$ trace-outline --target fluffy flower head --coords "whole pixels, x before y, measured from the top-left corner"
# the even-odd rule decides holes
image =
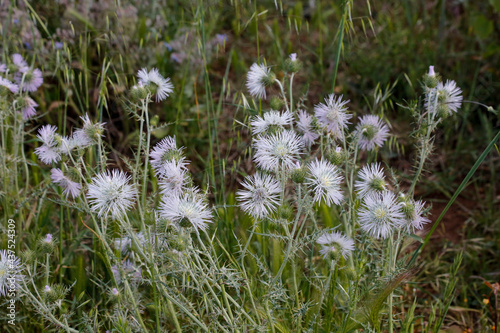
[[[365,166],[359,171],[358,176],[360,179],[355,182],[355,188],[358,193],[358,195],[362,198],[369,194],[383,191],[386,189],[386,185],[384,173],[380,163],[374,163]]]
[[[349,257],[354,249],[354,241],[350,238],[341,234],[340,232],[335,232],[331,233],[326,233],[319,237],[317,241],[322,247],[320,253],[324,255],[325,259],[330,253],[334,256],[341,255],[345,260]]]
[[[333,134],[335,138],[342,138],[342,133],[344,129],[346,129],[349,123],[349,119],[352,118],[352,114],[347,113],[347,108],[346,104],[350,101],[342,101],[342,95],[337,97],[336,98],[334,94],[330,94],[325,100],[325,104],[321,103],[315,106],[315,114],[318,119],[319,123],[325,127],[327,131]]]
[[[263,133],[269,130],[282,130],[286,126],[290,125],[293,120],[293,115],[288,111],[281,113],[278,111],[271,110],[271,111],[264,113],[263,117],[255,116],[251,122],[253,134],[258,134]]]
[[[246,178],[242,185],[246,189],[237,191],[238,202],[240,200],[240,207],[246,212],[256,218],[260,219],[267,216],[273,212],[276,211],[279,200],[279,195],[281,191],[281,187],[278,181],[273,176],[259,173],[253,175]]]
[[[358,213],[358,219],[362,230],[368,233],[369,235],[379,239],[389,237],[395,229],[401,227],[404,223],[404,216],[402,212],[402,205],[391,191],[386,191],[381,193],[373,193],[366,196],[364,200],[363,204]]]
[[[262,98],[266,99],[266,86],[271,85],[274,80],[274,74],[270,70],[270,69],[263,64],[258,64],[254,63],[250,68],[250,70],[247,74],[247,80],[246,85],[251,95],[258,98]]]
[[[376,146],[381,147],[384,143],[389,135],[389,130],[387,126],[378,116],[374,115],[364,115],[360,120],[356,127],[355,132],[358,137],[358,143],[359,147],[363,150],[373,150]]]
[[[97,213],[100,218],[111,214],[112,217],[118,219],[124,216],[134,203],[136,195],[134,186],[129,184],[131,177],[126,175],[123,171],[115,169],[113,170],[100,173],[93,177],[91,183],[88,188],[87,197],[91,206],[91,210]]]
[[[296,161],[303,147],[303,143],[299,136],[294,131],[283,131],[267,136],[262,136],[254,139],[254,146],[256,150],[254,158],[259,167],[267,171],[277,171],[283,168],[289,169],[294,167]]]
[[[311,188],[314,195],[313,201],[318,203],[324,200],[329,207],[332,203],[338,205],[343,201],[343,195],[340,186],[342,179],[339,171],[336,166],[329,162],[324,160],[317,160],[311,162],[308,167],[311,175],[307,179],[307,183]]]

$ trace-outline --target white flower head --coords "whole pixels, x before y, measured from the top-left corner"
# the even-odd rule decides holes
[[[337,167],[328,161],[316,159],[309,164],[310,176],[306,177],[307,181],[306,182],[311,188],[311,189],[314,194],[313,202],[319,203],[324,200],[329,207],[332,204],[340,205],[343,199],[343,196],[340,185],[343,178],[340,173]]]
[[[351,254],[354,249],[354,241],[350,238],[343,235],[339,232],[335,232],[331,233],[326,233],[319,237],[317,241],[322,247],[320,253],[326,258],[330,254],[335,255],[341,255],[345,259],[350,258]]]
[[[53,162],[58,162],[61,158],[60,153],[60,149],[56,146],[57,144],[56,135],[57,127],[50,125],[45,125],[40,128],[37,136],[39,140],[43,141],[43,145],[35,149],[35,153],[42,162],[46,164],[50,164]]]
[[[35,69],[26,71],[22,73],[17,73],[15,76],[15,80],[19,85],[20,89],[26,92],[34,92],[43,84],[43,80],[42,71],[36,67]]]
[[[83,127],[74,131],[73,136],[75,142],[75,146],[82,148],[98,143],[98,138],[103,136],[104,128],[105,123],[98,122],[94,123],[89,118],[88,114],[84,114],[86,115],[80,117],[83,122]]]
[[[88,187],[87,197],[91,206],[91,210],[97,213],[99,217],[103,217],[109,214],[114,218],[118,219],[124,216],[129,209],[131,208],[135,201],[136,193],[134,186],[129,184],[131,177],[126,175],[123,171],[115,169],[113,170],[100,173],[93,177],[91,183]]]
[[[0,77],[0,86],[3,86],[14,94],[17,94],[19,90],[19,86],[6,79],[2,77]]]
[[[159,181],[158,181],[160,189],[162,195],[169,196],[179,196],[183,193],[186,188],[186,184],[189,178],[188,177],[187,171],[183,161],[178,161],[172,160],[163,163],[161,169],[162,171],[159,177]]]
[[[271,85],[274,80],[274,75],[269,68],[262,64],[254,63],[250,68],[250,70],[247,74],[247,81],[246,85],[251,95],[258,98],[262,98],[266,99],[266,86]]]
[[[402,212],[402,205],[391,191],[386,191],[381,193],[371,193],[366,196],[361,207],[358,212],[358,218],[361,229],[368,233],[369,235],[379,239],[389,237],[395,229],[401,227],[404,223],[404,216]]]
[[[342,95],[337,97],[336,98],[334,94],[330,94],[325,100],[325,104],[321,103],[315,106],[315,115],[318,119],[319,123],[325,127],[328,132],[332,133],[335,138],[340,139],[343,137],[343,132],[347,127],[349,123],[349,119],[353,116],[347,112],[348,107],[346,105],[350,100],[342,101]]]
[[[52,182],[59,185],[63,188],[63,192],[66,196],[66,198],[71,194],[72,198],[76,198],[80,193],[81,188],[81,184],[73,181],[69,177],[65,176],[61,170],[61,169],[57,168],[53,168],[52,170],[51,168],[51,176]]]
[[[272,110],[271,111],[264,113],[263,117],[255,116],[251,122],[253,135],[263,133],[269,130],[282,130],[286,126],[290,125],[293,120],[293,116],[288,110],[282,113],[278,111]]]
[[[290,60],[292,61],[296,61],[297,59],[297,54],[295,53],[293,53],[289,55]]]
[[[298,117],[297,126],[298,130],[303,134],[302,139],[305,146],[310,146],[318,139],[320,135],[314,131],[313,124],[313,116],[309,114],[303,110],[299,110],[297,113]]]
[[[281,190],[281,185],[273,176],[257,172],[254,175],[246,177],[242,185],[245,189],[237,192],[238,201],[240,201],[240,206],[242,210],[256,218],[259,219],[263,218],[276,211],[279,201],[279,197]]]
[[[267,171],[277,171],[281,169],[290,169],[294,167],[300,153],[304,146],[302,140],[295,132],[287,130],[288,131],[283,131],[267,136],[262,136],[254,139],[254,146],[256,150],[254,158],[258,166]]]
[[[380,192],[386,190],[386,183],[383,169],[379,163],[373,163],[363,167],[359,172],[357,176],[361,179],[355,181],[355,188],[360,198],[362,198],[369,194],[374,193]]]
[[[405,218],[405,222],[403,226],[408,233],[414,233],[418,230],[423,230],[424,225],[431,222],[427,217],[423,216],[423,213],[425,209],[425,202],[421,201],[409,200],[404,200],[402,203],[402,210]]]
[[[10,250],[0,250],[0,295],[5,296],[12,291],[19,289],[19,282],[24,278],[20,273],[22,269],[22,265],[20,259],[15,256]]]
[[[159,73],[158,69],[154,68],[148,72],[146,68],[142,68],[144,69],[139,70],[137,75],[139,79],[139,86],[143,86],[148,87],[151,91],[156,97],[156,102],[159,102],[167,98],[173,91],[174,85],[170,82],[170,78],[165,78]]]
[[[183,148],[177,148],[175,135],[174,137],[167,137],[163,139],[157,144],[155,146],[150,153],[150,161],[153,168],[157,177],[162,177],[164,174],[169,172],[172,166],[170,162],[174,161],[180,164],[184,167],[186,163],[182,153]]]
[[[193,193],[185,193],[180,196],[176,196],[164,197],[160,205],[159,212],[161,217],[173,222],[179,226],[183,227],[186,226],[191,226],[198,230],[204,230],[208,228],[208,223],[211,223],[212,214],[207,204],[197,191],[193,191]]]
[[[363,150],[373,150],[377,146],[382,147],[384,143],[387,139],[389,135],[389,130],[386,124],[376,115],[366,115],[361,117],[359,122],[356,127],[355,132],[358,137],[358,143],[359,147]]]
[[[456,84],[456,82],[452,80],[447,80],[445,84],[441,82],[438,83],[436,88],[437,94],[438,106],[437,111],[445,112],[449,115],[456,113],[461,106],[463,100],[462,91]]]
[[[43,145],[35,149],[35,153],[41,161],[45,164],[49,164],[60,161],[61,160],[61,156],[59,150],[55,147],[50,147],[46,145]]]

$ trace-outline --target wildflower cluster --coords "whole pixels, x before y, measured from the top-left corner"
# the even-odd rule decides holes
[[[24,121],[28,120],[36,115],[36,109],[39,105],[30,97],[30,93],[35,93],[43,83],[43,76],[41,70],[28,65],[22,55],[16,53],[11,55],[7,63],[0,63],[0,96],[2,96],[2,102],[7,104],[8,108],[2,107],[2,110],[8,109],[21,114]]]

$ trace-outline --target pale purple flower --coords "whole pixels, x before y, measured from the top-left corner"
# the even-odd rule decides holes
[[[384,143],[387,139],[389,135],[389,130],[385,122],[384,122],[376,115],[366,115],[361,117],[359,122],[356,127],[355,133],[358,137],[358,143],[359,147],[363,150],[372,150],[376,147],[382,147]]]
[[[6,88],[12,92],[13,94],[17,94],[19,90],[19,86],[4,78],[0,77],[0,86],[2,86]]]
[[[429,66],[429,70],[428,74],[429,76],[433,76],[437,75],[435,73],[434,66]]]
[[[257,172],[256,174],[246,177],[243,183],[241,185],[246,189],[237,191],[237,196],[241,209],[247,213],[258,219],[263,218],[276,211],[279,201],[279,197],[281,190],[281,185],[273,176],[264,174]]]
[[[7,70],[7,65],[2,63],[0,63],[0,71],[1,73],[5,73]]]
[[[74,198],[80,195],[81,188],[81,184],[73,181],[69,177],[65,176],[61,169],[57,168],[53,168],[51,171],[51,178],[54,183],[60,185],[63,189],[63,194],[65,194],[67,198],[70,194]]]
[[[34,108],[38,107],[38,105],[35,101],[28,96],[24,96],[24,104],[22,109],[21,110],[23,117],[25,120],[29,119],[35,115],[36,115],[36,109]]]
[[[325,104],[321,103],[315,106],[315,114],[320,124],[324,126],[328,132],[332,133],[335,138],[339,139],[343,138],[343,132],[347,127],[349,123],[349,119],[353,116],[347,112],[348,107],[346,105],[349,101],[342,101],[342,95],[337,97],[336,98],[334,94],[330,94],[325,100]]]
[[[320,135],[314,132],[313,125],[313,116],[304,111],[305,110],[300,110],[296,113],[298,114],[297,128],[302,134],[302,140],[305,146],[310,146],[318,139]]]
[[[27,63],[20,54],[13,54],[12,57],[12,61],[15,66],[16,66],[18,71],[22,73],[24,73],[28,71],[29,69],[29,67]]]
[[[295,53],[293,53],[289,55],[290,60],[292,61],[296,61],[297,59],[297,54]]]
[[[36,68],[36,69],[25,71],[21,76],[21,73],[16,74],[15,79],[21,89],[26,92],[34,92],[42,85],[43,81],[42,73],[40,69]]]

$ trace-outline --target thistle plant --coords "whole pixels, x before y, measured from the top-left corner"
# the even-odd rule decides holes
[[[121,101],[129,116],[136,121],[137,135],[131,158],[121,157],[118,163],[112,163],[113,143],[105,141],[108,124],[89,114],[84,114],[72,129],[62,131],[55,125],[43,124],[31,135],[35,144],[33,165],[47,172],[40,188],[61,211],[60,235],[48,233],[38,237],[8,267],[6,251],[2,251],[0,261],[0,294],[5,295],[6,275],[14,275],[19,291],[18,297],[35,309],[44,323],[70,332],[107,330],[124,332],[199,331],[207,332],[284,331],[309,332],[398,331],[410,321],[396,314],[398,286],[412,278],[413,271],[408,266],[408,243],[420,239],[429,223],[428,206],[414,193],[432,149],[433,136],[439,125],[457,112],[462,104],[461,91],[452,80],[443,82],[433,68],[424,76],[422,97],[412,110],[416,127],[413,132],[419,151],[412,180],[408,183],[380,153],[392,134],[388,119],[382,114],[362,114],[351,105],[347,95],[329,94],[309,107],[307,94],[294,96],[300,89],[293,81],[303,68],[299,55],[293,54],[283,62],[279,75],[273,73],[278,67],[255,63],[249,69],[246,84],[250,96],[244,96],[241,107],[248,115],[245,131],[251,133],[250,165],[242,174],[235,205],[230,201],[214,204],[210,184],[198,183],[187,157],[191,147],[181,147],[176,136],[155,137],[151,134],[159,127],[169,127],[154,120],[154,103],[161,103],[177,93],[172,82],[156,69],[142,68]],[[17,53],[9,63],[0,68],[5,75],[0,80],[2,99],[3,182],[19,182],[7,178],[12,164],[17,171],[18,159],[5,158],[12,155],[26,162],[25,179],[30,177],[24,150],[24,124],[36,115],[36,104],[29,96],[42,84],[40,71],[28,65]],[[71,295],[79,285],[63,283],[56,272],[69,264],[63,260],[63,214],[69,219],[78,216],[79,233],[92,235],[85,246],[99,266],[86,266],[96,295]],[[222,243],[215,230],[223,215],[236,207],[239,211],[235,223],[250,221],[250,227],[241,234],[233,234],[237,247]],[[69,297],[87,297],[91,310],[69,306]],[[14,145],[7,146],[7,134]]]

